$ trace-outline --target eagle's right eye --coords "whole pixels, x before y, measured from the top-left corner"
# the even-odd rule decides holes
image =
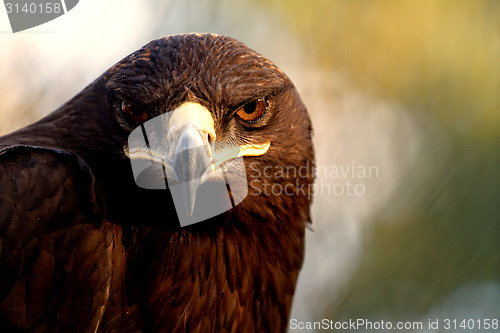
[[[139,125],[143,123],[149,119],[149,114],[142,108],[134,104],[123,101],[121,105],[120,110],[122,117],[129,125],[135,126]]]
[[[266,113],[268,108],[267,101],[265,98],[260,98],[249,102],[242,106],[236,111],[236,115],[244,121],[250,123],[254,123],[263,118]]]

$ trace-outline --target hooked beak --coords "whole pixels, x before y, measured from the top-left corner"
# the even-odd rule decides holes
[[[143,159],[162,164],[169,180],[173,180],[180,187],[187,215],[191,216],[194,210],[197,190],[207,179],[210,175],[219,170],[223,163],[242,156],[259,156],[265,154],[270,146],[270,142],[259,144],[246,144],[238,146],[216,141],[216,137],[213,118],[207,108],[197,103],[185,102],[172,112],[167,124],[161,126],[167,131],[166,140],[164,135],[154,135],[155,138],[163,138],[163,140],[147,140],[147,149],[143,146],[139,147],[129,144],[125,151],[130,159]],[[144,134],[148,133],[148,122],[155,121],[155,117],[141,126]],[[166,141],[167,145],[165,150],[165,143],[161,144],[161,141]]]
[[[216,137],[213,118],[207,109],[199,104],[188,102],[183,104],[172,113],[169,122],[169,141],[173,143],[172,148],[169,153],[174,176],[176,181],[180,186],[187,215],[191,216],[193,212],[194,208],[197,190],[211,170],[214,144]]]

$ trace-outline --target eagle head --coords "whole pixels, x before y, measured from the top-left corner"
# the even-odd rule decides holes
[[[253,215],[264,221],[272,216],[293,214],[301,216],[301,220],[306,221],[311,197],[311,185],[313,181],[314,156],[311,138],[311,123],[306,109],[292,81],[272,62],[233,38],[211,34],[186,34],[165,37],[151,42],[122,60],[105,72],[98,82],[109,98],[108,122],[116,125],[111,131],[120,137],[122,157],[132,162],[124,178],[135,179],[137,191],[149,189],[169,189],[174,199],[181,225],[191,224],[213,216],[221,211],[228,210],[241,216]],[[159,191],[137,196],[148,198],[150,207],[157,200]],[[171,204],[169,196],[162,198]]]

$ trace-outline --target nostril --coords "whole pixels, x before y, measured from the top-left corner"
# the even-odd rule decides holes
[[[207,133],[207,140],[210,145],[213,145],[215,143],[216,139],[216,135],[214,131],[213,130],[208,132]]]
[[[213,135],[209,133],[205,133],[205,142],[207,151],[209,156],[212,157],[214,150],[215,139],[215,135]]]

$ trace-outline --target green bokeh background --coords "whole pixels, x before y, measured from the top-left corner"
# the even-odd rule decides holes
[[[412,182],[411,174],[394,195],[389,207],[373,217],[373,229],[365,244],[361,262],[352,280],[346,287],[343,301],[333,300],[330,306],[317,315],[337,318],[389,316],[403,318],[411,315],[424,314],[437,302],[463,285],[500,280],[500,1],[334,1],[314,1],[306,5],[301,1],[275,2],[275,8],[285,12],[289,24],[301,37],[321,67],[343,72],[358,84],[389,100],[397,101],[437,126],[440,137],[445,137],[451,150],[440,169],[425,183]],[[433,159],[432,153],[420,158]],[[500,315],[500,308],[494,310]]]

